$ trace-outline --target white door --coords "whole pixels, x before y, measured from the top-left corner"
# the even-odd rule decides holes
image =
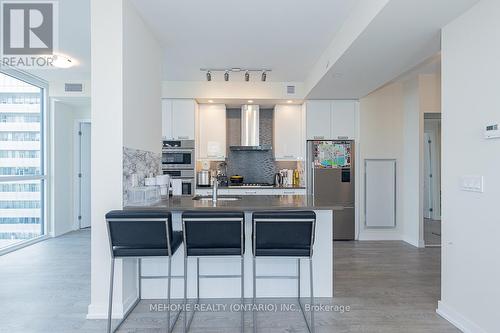
[[[431,219],[433,210],[433,187],[432,162],[432,137],[429,132],[425,132],[424,135],[424,208],[424,218]]]
[[[80,167],[79,174],[80,186],[79,193],[80,197],[79,204],[79,210],[80,228],[86,228],[91,226],[91,203],[90,199],[91,191],[91,125],[88,121],[80,124]]]

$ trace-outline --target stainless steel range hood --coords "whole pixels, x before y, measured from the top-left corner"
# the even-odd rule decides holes
[[[264,151],[269,150],[272,148],[267,145],[260,145],[259,136],[260,132],[259,123],[260,116],[259,118],[260,110],[259,105],[242,105],[241,110],[241,144],[237,146],[230,146],[230,150],[243,151]]]

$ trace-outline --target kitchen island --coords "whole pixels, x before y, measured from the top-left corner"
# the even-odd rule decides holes
[[[183,211],[202,210],[236,210],[245,212],[245,297],[252,297],[252,226],[251,222],[252,212],[272,210],[313,210],[316,214],[315,242],[313,255],[314,287],[315,297],[333,297],[333,245],[332,236],[334,213],[344,207],[331,205],[327,202],[315,200],[313,196],[299,195],[285,195],[281,196],[263,195],[251,195],[253,196],[229,197],[220,196],[216,203],[204,196],[197,201],[188,196],[171,197],[145,207],[128,206],[124,209],[148,209],[167,210],[172,212],[173,230],[181,230],[181,216]],[[153,278],[157,276],[165,276],[167,271],[167,259],[142,259],[141,270],[143,276],[151,277],[142,279],[141,288],[142,299],[157,299],[166,297],[167,284],[165,278]],[[222,279],[202,279],[200,283],[200,298],[239,298],[240,292],[240,280],[233,278]],[[258,280],[257,297],[296,297],[296,279],[266,279]],[[259,258],[257,266],[258,274],[272,276],[297,275],[297,259],[269,258]],[[240,258],[201,258],[200,263],[200,274],[207,275],[238,274],[240,269]],[[196,260],[190,259],[188,265],[188,298],[196,298]],[[182,276],[184,252],[182,245],[172,259],[172,276]],[[309,283],[308,265],[305,259],[301,265],[302,276],[301,285],[303,295],[307,295]],[[172,298],[183,298],[183,279],[172,279]]]

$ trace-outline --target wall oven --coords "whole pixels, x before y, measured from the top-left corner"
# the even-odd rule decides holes
[[[195,166],[195,162],[194,147],[195,147],[194,140],[181,140],[177,141],[163,141],[162,154],[162,170],[171,169],[189,169],[194,170]]]

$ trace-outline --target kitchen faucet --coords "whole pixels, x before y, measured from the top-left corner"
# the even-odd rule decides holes
[[[218,191],[219,176],[217,175],[212,179],[214,179],[213,183],[212,192],[212,202],[216,202],[217,201]]]

